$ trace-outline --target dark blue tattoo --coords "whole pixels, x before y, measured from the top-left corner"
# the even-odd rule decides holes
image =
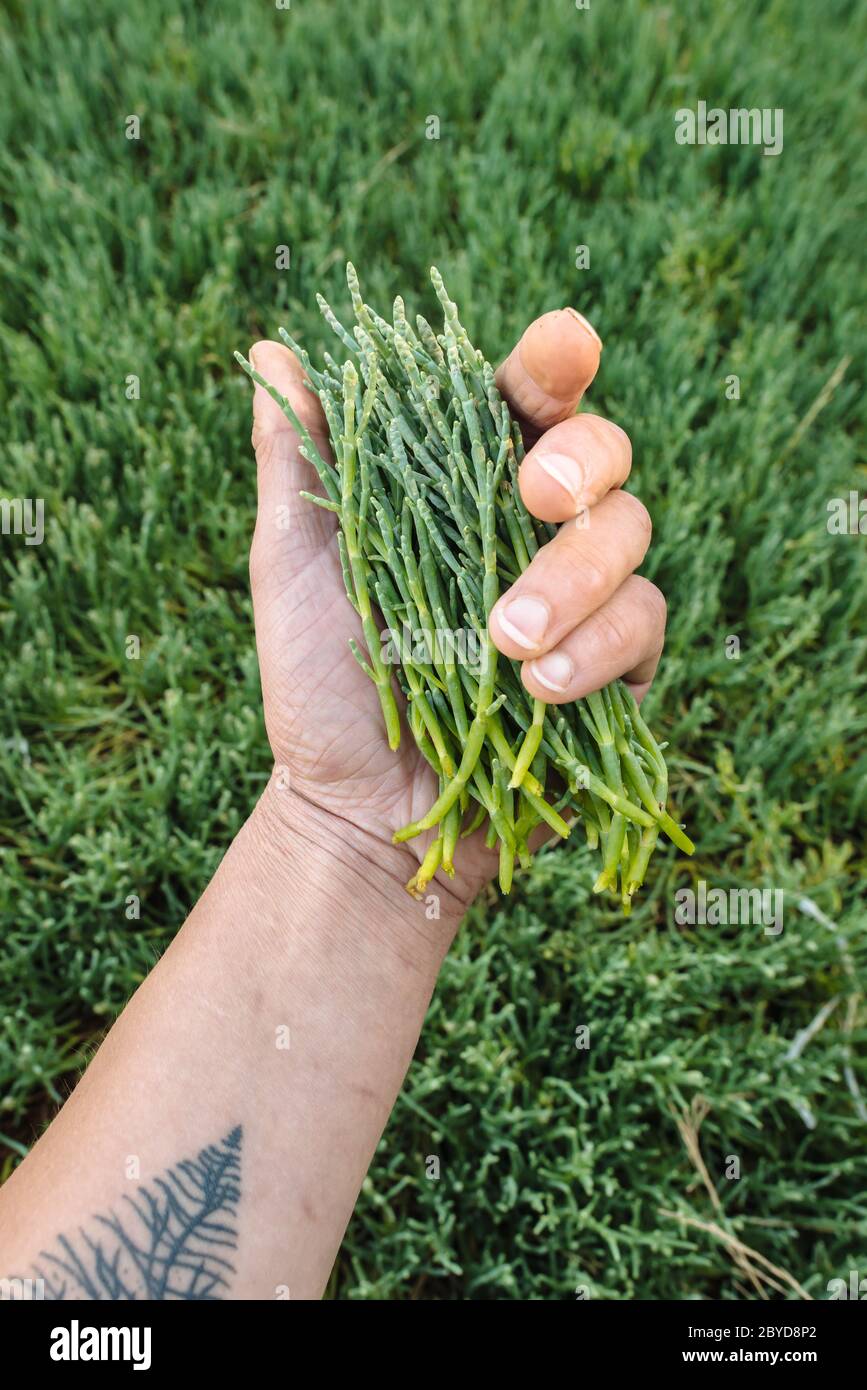
[[[46,1300],[219,1300],[226,1297],[235,1268],[232,1260],[238,1241],[236,1222],[239,1199],[242,1129],[238,1125],[219,1143],[206,1146],[195,1158],[179,1162],[150,1184],[137,1187],[134,1194],[125,1196],[120,1210],[97,1215],[73,1237],[61,1235],[53,1249],[40,1252],[33,1274],[43,1281]]]

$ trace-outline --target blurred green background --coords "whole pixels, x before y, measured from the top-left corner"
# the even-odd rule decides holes
[[[738,4],[472,0],[294,0],[286,11],[265,0],[11,1],[0,20],[1,497],[45,498],[45,544],[0,535],[0,1150],[7,1175],[64,1098],[101,1033],[183,922],[268,773],[246,567],[255,503],[247,385],[230,354],[285,323],[314,351],[328,341],[313,292],[345,308],[342,264],[354,260],[370,303],[432,311],[428,266],[439,265],[475,342],[495,360],[539,312],[573,303],[599,328],[607,348],[587,404],[623,424],[634,440],[633,488],[652,511],[656,538],[644,570],[670,597],[669,645],[646,710],[669,747],[673,799],[699,848],[692,862],[663,849],[632,919],[590,894],[593,865],[579,844],[543,854],[506,903],[491,897],[472,911],[447,964],[415,1060],[336,1265],[329,1292],[336,1298],[504,1299],[673,1298],[756,1297],[731,1255],[735,1238],[761,1253],[816,1298],[852,1268],[867,1276],[865,945],[865,537],[829,534],[827,502],[866,485],[855,442],[863,417],[864,98],[858,81],[867,32],[864,9],[841,0]],[[674,141],[674,110],[697,104],[784,108],[784,152],[769,159],[756,146],[682,147]],[[785,929],[676,925],[673,893],[697,881],[785,891]],[[793,1039],[835,1001],[799,1057],[787,1057]],[[684,1140],[699,1128],[706,1183]],[[126,634],[141,636],[141,660],[126,659]],[[591,1049],[575,1049],[578,1025],[590,1024]],[[442,1158],[439,1182],[424,1176],[430,1153]],[[126,919],[127,895],[141,897],[141,920]],[[291,268],[275,269],[278,246],[290,247]],[[126,139],[128,116],[140,117],[140,140]]]

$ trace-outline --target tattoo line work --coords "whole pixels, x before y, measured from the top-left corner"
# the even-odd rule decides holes
[[[74,1239],[62,1234],[53,1249],[42,1251],[33,1267],[37,1277],[43,1280],[46,1300],[85,1299],[103,1301],[188,1300],[219,1300],[225,1297],[236,1268],[230,1257],[237,1248],[237,1209],[240,1197],[241,1126],[235,1127],[217,1144],[206,1145],[195,1158],[180,1161],[150,1183],[137,1186],[134,1195],[125,1195],[123,1211],[94,1215],[90,1229],[80,1228]]]

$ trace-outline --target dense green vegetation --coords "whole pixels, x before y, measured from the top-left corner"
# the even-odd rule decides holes
[[[829,533],[828,500],[867,489],[855,442],[863,421],[864,328],[858,281],[865,199],[863,12],[845,0],[675,4],[444,0],[295,0],[286,11],[260,0],[90,0],[9,2],[0,25],[1,497],[45,499],[45,543],[0,535],[0,1135],[7,1173],[68,1091],[96,1039],[177,929],[251,805],[268,771],[245,566],[255,507],[247,385],[230,354],[283,322],[318,355],[330,336],[313,303],[320,287],[342,308],[345,259],[363,267],[368,298],[433,311],[428,266],[439,265],[475,342],[494,360],[538,312],[572,302],[597,325],[607,345],[589,406],[621,422],[635,441],[633,487],[653,513],[656,539],[644,570],[670,597],[669,646],[646,710],[668,748],[673,799],[699,848],[693,861],[661,847],[630,921],[590,893],[594,864],[578,843],[542,855],[504,903],[492,896],[471,912],[444,973],[415,1061],[335,1268],[336,1298],[573,1298],[578,1285],[605,1299],[756,1296],[730,1252],[737,1237],[820,1298],[830,1278],[867,1271],[866,1032],[860,993],[865,977],[865,536]],[[678,146],[673,112],[696,103],[784,109],[785,149]],[[698,881],[785,893],[784,929],[678,924],[674,892]],[[794,1060],[789,1046],[834,998],[834,1008]],[[708,1184],[682,1141],[707,1110],[699,1137]],[[141,659],[127,660],[127,635],[141,637]],[[575,1048],[579,1026],[590,1025],[590,1049]]]

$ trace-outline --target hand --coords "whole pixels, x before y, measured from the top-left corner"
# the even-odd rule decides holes
[[[553,704],[572,700],[624,675],[639,699],[648,687],[664,642],[665,602],[656,587],[631,573],[642,561],[650,538],[650,521],[640,501],[618,489],[630,470],[631,446],[622,429],[596,416],[573,414],[600,363],[601,341],[581,316],[566,309],[549,313],[532,323],[497,373],[498,386],[523,425],[528,451],[520,471],[521,494],[529,509],[544,520],[567,523],[492,611],[491,636],[503,654],[523,661],[522,677],[529,691]],[[300,490],[320,491],[313,468],[299,455],[296,433],[271,396],[256,387],[252,441],[258,466],[258,514],[251,555],[251,581],[267,731],[276,763],[287,769],[291,794],[325,814],[376,867],[407,879],[416,871],[429,836],[392,846],[393,830],[423,815],[438,793],[437,781],[404,725],[399,752],[387,748],[376,690],[351,656],[349,637],[361,642],[360,622],[346,597],[335,538],[336,518],[299,497]],[[331,458],[326,424],[318,401],[303,383],[303,370],[286,346],[262,340],[248,354],[258,373],[289,400],[325,458]],[[453,885],[439,873],[436,886],[453,894],[455,912],[461,912],[496,870],[497,858],[478,833],[460,842]]]

